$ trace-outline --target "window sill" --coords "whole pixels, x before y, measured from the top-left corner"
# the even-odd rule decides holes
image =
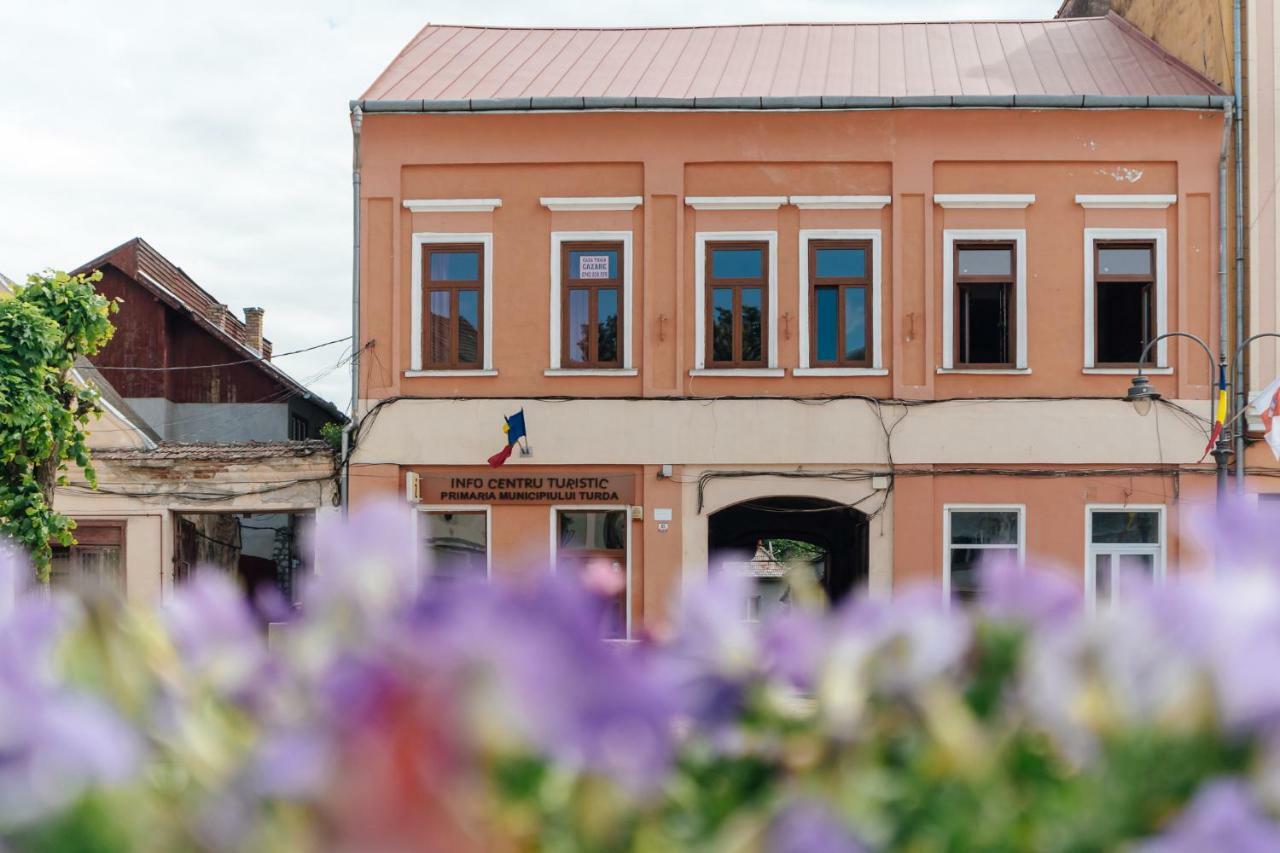
[[[792,368],[792,375],[800,377],[844,377],[867,376],[887,376],[889,373],[888,369],[880,368],[823,367],[811,368]]]
[[[544,371],[544,376],[554,377],[567,376],[578,376],[633,377],[638,375],[638,369],[632,368],[584,368],[580,369],[566,368],[552,368]]]
[[[493,377],[498,375],[498,370],[486,369],[481,370],[471,369],[459,369],[457,370],[406,370],[403,374],[406,378],[429,377]]]
[[[1139,368],[1135,367],[1103,368],[1087,367],[1082,369],[1082,373],[1088,375],[1118,375],[1133,376],[1139,372]],[[1154,368],[1143,368],[1141,372],[1146,375],[1172,375],[1173,367],[1156,367]]]
[[[701,368],[688,371],[691,377],[756,377],[765,378],[784,377],[786,372],[784,368]]]
[[[938,368],[936,372],[940,375],[1031,375],[1033,371],[1029,368],[991,368],[987,369],[979,368]]]

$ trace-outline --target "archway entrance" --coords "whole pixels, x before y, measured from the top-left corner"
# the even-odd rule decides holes
[[[865,586],[868,572],[867,518],[861,511],[829,500],[805,497],[765,497],[747,500],[712,513],[708,520],[708,548],[711,570],[716,570],[728,563],[756,577],[757,594],[753,599],[753,606],[767,608],[785,593],[784,573],[798,567],[811,571],[831,602],[838,602],[853,590]]]

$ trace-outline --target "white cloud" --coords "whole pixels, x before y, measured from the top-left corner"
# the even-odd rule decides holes
[[[43,267],[71,268],[134,236],[142,236],[232,307],[265,306],[267,333],[280,353],[345,335],[350,327],[350,131],[346,107],[426,22],[522,25],[640,25],[777,21],[1051,17],[1059,0],[902,0],[893,4],[863,0],[702,0],[631,0],[585,4],[565,0],[420,3],[407,0],[225,0],[210,4],[148,0],[12,0],[0,6],[0,128],[0,269],[16,278]],[[280,365],[302,380],[321,375],[340,356],[340,346],[282,360]],[[350,376],[338,369],[314,380],[315,390],[345,406]]]

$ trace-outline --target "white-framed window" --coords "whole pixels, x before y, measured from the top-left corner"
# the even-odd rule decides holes
[[[943,345],[942,370],[1024,372],[1028,371],[1027,320],[1027,242],[1025,229],[946,229],[943,243]]]
[[[883,372],[881,229],[802,229],[799,233],[799,280],[801,287],[798,324],[800,349],[798,375],[856,375]]]
[[[560,231],[551,233],[550,290],[550,370],[588,374],[613,374],[633,372],[633,232],[628,231]],[[617,356],[611,359],[601,344],[602,334],[583,334],[581,343],[568,330],[585,322],[607,328],[610,312],[614,323],[613,338]],[[609,285],[590,286],[597,274]],[[573,287],[575,281],[584,284],[581,289]],[[573,298],[582,295],[581,306]],[[593,316],[577,316],[589,310]],[[575,365],[575,352],[581,351]]]
[[[695,237],[695,374],[779,376],[784,374],[778,367],[778,294],[777,231],[724,231],[720,232],[696,232]],[[728,345],[730,352],[726,363],[734,366],[717,367],[708,360],[711,321],[707,304],[718,288],[708,288],[708,256],[717,244],[722,244],[725,255],[746,262],[748,252],[758,251],[762,267],[750,276],[745,275],[751,270],[732,270],[733,278],[726,277],[724,290],[728,296],[728,303],[744,313],[754,308],[758,311],[762,308],[763,317],[754,317],[754,324],[761,329],[761,345],[764,351],[757,359],[744,343],[748,330],[738,316],[730,316],[728,326],[731,333]],[[740,283],[749,279],[760,279],[764,285],[762,294],[755,285]]]
[[[446,581],[464,578],[487,578],[491,573],[491,508],[487,505],[424,505],[418,507],[419,531],[421,546],[432,577]]]
[[[943,508],[943,589],[948,600],[972,601],[979,592],[979,566],[984,559],[1002,555],[1012,555],[1021,563],[1025,557],[1025,506],[1018,504],[946,504]]]
[[[493,374],[493,233],[437,233],[416,232],[412,236],[411,351],[410,372],[423,375],[472,376]],[[436,295],[426,292],[433,274],[426,266],[432,259],[432,247],[448,246],[463,261],[456,266],[442,262],[439,304],[431,303],[433,323],[431,330],[424,326],[429,299]],[[468,275],[471,261],[468,246],[478,250],[479,260],[474,289],[467,287],[469,279],[460,286],[451,280],[455,275]],[[479,337],[478,361],[469,361],[460,344]],[[432,354],[449,366],[435,367],[426,363],[428,347],[432,347]],[[433,345],[434,334],[445,329],[444,345]]]
[[[1091,607],[1114,605],[1126,579],[1160,582],[1164,579],[1166,556],[1165,507],[1161,505],[1086,505],[1086,543],[1085,586],[1086,600]]]
[[[1088,371],[1132,373],[1143,345],[1156,336],[1167,332],[1168,294],[1167,228],[1087,228],[1084,232],[1084,367]],[[1155,345],[1153,369],[1168,369],[1167,340],[1161,340]]]
[[[550,508],[550,540],[552,564],[556,571],[591,572],[619,572],[625,580],[625,586],[615,596],[606,612],[602,630],[603,639],[628,640],[631,635],[632,584],[630,507],[619,505],[555,505]]]

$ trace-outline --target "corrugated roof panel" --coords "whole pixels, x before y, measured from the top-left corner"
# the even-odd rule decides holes
[[[392,62],[363,96],[372,100],[538,97],[661,97],[665,98],[984,95],[1221,95],[1221,88],[1168,54],[1118,16],[1021,22],[953,22],[930,24],[810,24],[638,29],[517,29],[428,25]]]

